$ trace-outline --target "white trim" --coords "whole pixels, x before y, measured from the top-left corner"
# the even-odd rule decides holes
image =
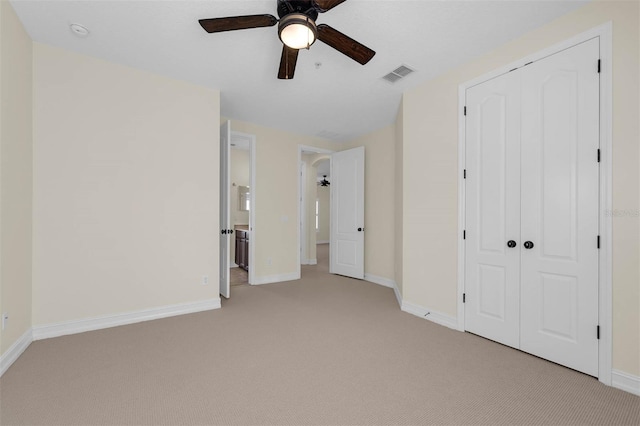
[[[7,351],[0,356],[0,377],[6,372],[13,363],[17,360],[33,341],[32,329],[30,328],[12,344]]]
[[[272,275],[268,276],[264,276],[256,278],[252,284],[253,285],[261,285],[282,282],[286,281],[299,280],[300,278],[300,272],[292,272],[294,273]]]
[[[611,386],[633,394],[640,396],[640,377],[636,376],[617,370],[613,369],[611,373],[611,380],[612,378]]]
[[[299,162],[299,217],[300,219],[298,223],[300,230],[300,255],[301,259],[300,264],[308,264],[308,244],[307,239],[308,231],[307,219],[308,213],[306,209],[307,207],[307,163],[301,160]]]
[[[328,240],[320,240],[315,242],[317,243],[315,244],[328,244],[331,242]]]
[[[463,174],[466,167],[466,122],[464,112],[464,108],[466,104],[466,84],[459,85],[458,102],[459,113],[458,128],[458,133],[459,137],[458,144],[458,233],[458,271],[457,294],[457,330],[465,332],[465,313],[462,298],[465,291],[465,279],[466,273],[465,264],[466,242],[463,238],[463,232],[466,227],[466,187]]]
[[[417,305],[404,301],[403,301],[401,305],[401,310],[403,311],[433,322],[443,326],[457,330],[457,320],[455,317],[425,308],[421,306]]]
[[[613,206],[612,193],[612,173],[613,169],[612,154],[613,137],[612,126],[613,115],[612,90],[613,63],[612,23],[609,22],[593,30],[600,36],[600,56],[601,60],[600,87],[600,146],[601,152],[600,175],[600,231],[601,243],[599,265],[599,322],[600,328],[599,353],[599,380],[606,385],[612,385],[612,320],[613,316],[612,287],[612,235],[612,215],[607,215],[606,211],[612,211]]]
[[[369,282],[383,286],[389,288],[394,288],[395,286],[395,281],[391,279],[378,276],[371,274],[369,274],[365,272],[364,276],[364,280]]]
[[[217,309],[221,307],[220,297],[216,298],[200,301],[171,305],[123,313],[76,320],[43,325],[33,327],[33,341],[38,340],[102,329],[146,321],[169,317],[192,313]]]
[[[399,306],[402,307],[402,297],[397,286],[397,284],[394,280],[378,276],[372,274],[364,273],[364,280],[376,284],[389,288],[392,288],[393,290]]]
[[[402,307],[403,299],[402,295],[400,292],[396,282],[394,282],[394,288],[393,286],[394,291],[398,304],[400,308]]]
[[[600,86],[600,146],[601,152],[600,175],[600,232],[601,242],[599,268],[599,322],[601,332],[600,336],[598,361],[599,365],[598,380],[607,385],[612,385],[612,220],[611,215],[606,215],[606,211],[612,211],[612,113],[612,22],[603,24],[526,57],[459,85],[458,156],[459,173],[458,178],[458,239],[458,281],[457,329],[464,332],[464,306],[461,301],[464,290],[464,241],[461,236],[465,225],[464,186],[462,171],[465,167],[465,117],[462,112],[465,102],[466,89],[501,75],[532,61],[536,61],[596,37],[600,37],[600,57],[601,61]]]

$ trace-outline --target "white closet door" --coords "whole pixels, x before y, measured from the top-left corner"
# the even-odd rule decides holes
[[[520,243],[520,74],[513,72],[473,87],[467,90],[466,150],[466,278],[465,329],[472,332],[513,347],[519,347]],[[516,247],[509,247],[508,241],[514,241]]]
[[[599,146],[599,77],[596,69],[600,51],[597,38],[528,65],[522,73],[522,240],[533,243],[533,248],[521,250],[521,349],[544,358],[592,375],[598,375],[598,345],[596,334],[598,319],[598,251],[597,246],[598,224],[599,167],[597,161],[597,150]]]

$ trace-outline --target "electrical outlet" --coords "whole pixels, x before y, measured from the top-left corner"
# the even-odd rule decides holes
[[[208,285],[209,283],[209,277],[207,275],[203,275],[202,278],[202,285]]]
[[[4,330],[8,324],[9,315],[6,312],[2,314],[2,330]]]

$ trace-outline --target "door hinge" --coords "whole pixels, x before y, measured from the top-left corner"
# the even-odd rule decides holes
[[[597,72],[600,73],[601,71],[601,61],[602,60],[598,59],[597,66]]]
[[[600,327],[598,324],[597,329],[597,333],[596,331],[598,341],[600,338]]]
[[[598,234],[597,239],[597,248],[600,249],[600,237]]]
[[[463,172],[463,179],[466,179],[466,169],[464,169]]]
[[[467,108],[468,107],[464,106],[463,111],[463,115],[466,116],[467,114]]]
[[[601,153],[600,149],[597,149],[597,162],[601,162]]]
[[[463,230],[463,239],[466,239],[466,230]]]
[[[463,293],[463,303],[466,303],[466,293]]]

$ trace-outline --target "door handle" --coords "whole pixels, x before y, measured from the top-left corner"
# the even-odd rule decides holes
[[[513,248],[516,247],[517,243],[513,240],[509,240],[507,243],[507,245],[509,248]]]
[[[223,229],[222,231],[221,229],[221,234],[226,234],[227,232],[227,230]]]
[[[233,234],[234,231],[231,229],[232,230],[228,230],[229,235],[230,234]]]
[[[525,249],[532,249],[534,247],[534,243],[530,241],[526,241],[524,244]]]
[[[364,230],[364,228],[360,228],[360,227],[356,230],[359,232],[363,232]]]

